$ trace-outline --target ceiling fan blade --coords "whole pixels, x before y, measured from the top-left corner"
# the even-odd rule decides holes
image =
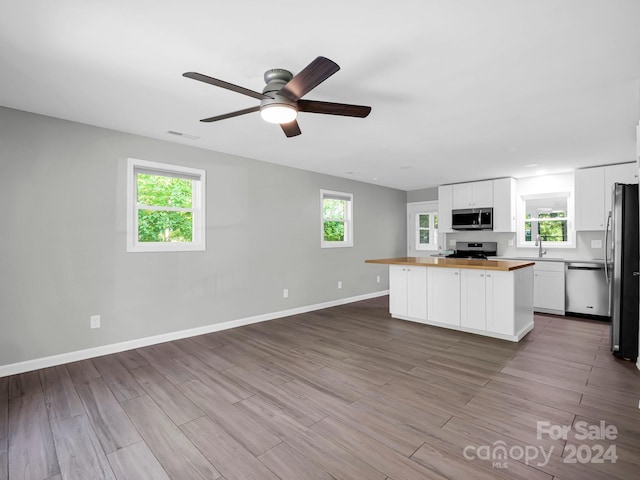
[[[259,111],[261,106],[257,106],[249,108],[220,115],[199,120],[202,122],[213,122],[242,115]]]
[[[284,124],[280,124],[281,127],[287,137],[293,137],[301,134],[301,131],[298,124],[296,120],[292,120],[294,121]]]
[[[298,100],[297,105],[299,111],[304,112],[326,114],[364,118],[368,116],[371,111],[371,107],[365,106],[346,104],[327,102],[308,100]]]
[[[261,93],[214,78],[199,73],[193,72],[187,72],[182,75],[185,77],[196,80],[216,86],[239,93],[255,98],[262,100],[272,98]]]
[[[296,101],[339,70],[340,68],[336,63],[324,57],[319,56],[314,60],[283,87],[282,87],[278,93],[293,101]]]

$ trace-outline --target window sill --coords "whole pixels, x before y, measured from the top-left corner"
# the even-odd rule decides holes
[[[127,245],[127,253],[155,253],[176,252],[199,251],[206,251],[205,245],[199,244],[161,243],[155,243],[153,244],[143,245],[139,244],[135,245]]]
[[[336,248],[348,248],[353,247],[353,243],[341,243],[337,242],[333,243],[324,243],[324,241],[321,245],[321,248],[329,248],[327,249]]]

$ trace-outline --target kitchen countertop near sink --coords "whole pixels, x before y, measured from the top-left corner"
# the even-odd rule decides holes
[[[572,258],[536,257],[538,256],[497,256],[495,257],[489,257],[490,259],[503,260],[537,261],[554,262],[576,262],[593,263],[604,264],[604,259],[594,259]]]

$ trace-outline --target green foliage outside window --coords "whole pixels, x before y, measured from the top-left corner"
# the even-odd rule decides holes
[[[143,242],[192,242],[193,234],[193,214],[189,211],[180,211],[143,209],[146,206],[192,209],[193,189],[193,181],[189,179],[138,173],[137,178],[137,202],[141,207],[138,212],[138,241]]]
[[[419,214],[419,244],[429,244],[430,232],[429,233],[430,221],[430,214]]]
[[[418,215],[419,244],[423,245],[427,245],[430,243],[431,235],[431,228],[435,229],[434,230],[434,240],[436,235],[438,226],[438,215],[434,213],[424,213]],[[430,226],[431,221],[434,225]]]
[[[561,211],[545,213],[539,213],[537,219],[532,219],[530,214],[526,214],[525,227],[525,241],[535,241],[536,236],[539,235],[543,242],[564,242],[568,241],[568,236],[566,216],[566,212]]]
[[[344,241],[344,223],[335,221],[324,221],[324,241]]]
[[[326,241],[344,241],[344,224],[347,206],[345,200],[333,199],[323,199],[324,239]]]

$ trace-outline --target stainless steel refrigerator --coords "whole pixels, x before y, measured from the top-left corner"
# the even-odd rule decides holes
[[[611,236],[610,245],[610,258],[604,259],[607,265],[610,282],[611,316],[611,351],[617,356],[635,361],[638,355],[639,297],[639,209],[638,184],[624,184],[616,183],[613,187],[612,210],[609,216],[611,230],[606,233]]]

